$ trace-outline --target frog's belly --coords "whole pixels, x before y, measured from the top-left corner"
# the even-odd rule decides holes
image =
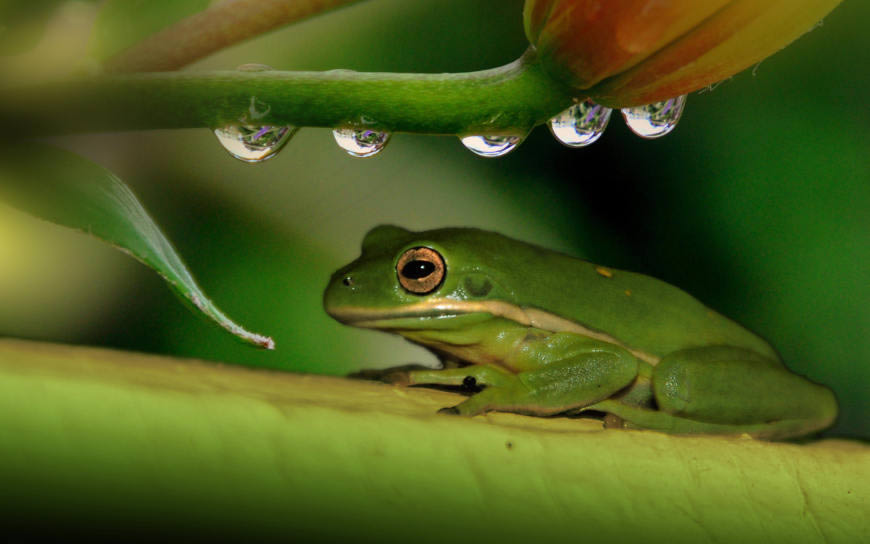
[[[493,318],[470,326],[456,329],[421,330],[410,330],[396,331],[408,340],[421,345],[436,353],[466,364],[491,365],[514,373],[528,370],[517,364],[515,356],[529,338],[538,339],[552,333],[532,328],[501,317]]]

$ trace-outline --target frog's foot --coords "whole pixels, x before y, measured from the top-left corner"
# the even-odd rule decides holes
[[[492,387],[483,390],[459,404],[455,406],[442,408],[438,412],[439,414],[456,415],[469,417],[484,413],[492,410],[507,411],[521,411],[514,404],[514,399],[525,396],[522,391],[517,391],[516,386],[522,387],[518,380],[513,386]]]

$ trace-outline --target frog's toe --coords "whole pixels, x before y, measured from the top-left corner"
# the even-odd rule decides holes
[[[409,372],[402,370],[398,370],[386,373],[381,377],[380,381],[393,385],[406,386],[411,385],[412,383]]]
[[[458,415],[456,416],[471,417],[482,413],[487,410],[488,404],[485,397],[492,394],[492,389],[488,388],[479,393],[476,393],[462,402],[454,406],[442,408],[438,412],[439,414]]]
[[[406,386],[410,384],[410,379],[407,371],[391,369],[385,370],[365,370],[353,373],[348,375],[349,378],[380,382],[388,384]]]
[[[606,413],[603,419],[604,428],[609,429],[619,429],[625,427],[625,420],[617,415],[609,413]]]
[[[426,366],[412,364],[397,367],[382,369],[366,369],[355,372],[348,375],[349,378],[377,381],[394,385],[400,385],[404,386],[411,385],[412,381],[409,374],[413,371],[424,370],[428,370]]]

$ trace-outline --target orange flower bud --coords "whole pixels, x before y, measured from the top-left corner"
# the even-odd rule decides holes
[[[642,105],[689,93],[727,78],[773,54],[808,30],[838,4],[837,0],[526,0],[524,12],[526,33],[549,73],[576,88],[600,103],[613,107]]]

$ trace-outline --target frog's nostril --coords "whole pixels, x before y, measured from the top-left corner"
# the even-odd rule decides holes
[[[342,281],[343,285],[348,286],[352,286],[354,282],[353,283],[353,278],[350,276],[345,276]]]

